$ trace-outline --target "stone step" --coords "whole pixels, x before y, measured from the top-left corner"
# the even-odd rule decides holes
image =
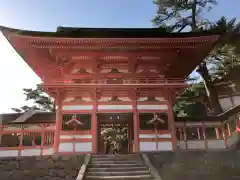
[[[117,167],[103,168],[105,167],[93,168],[95,167],[91,168],[89,167],[87,170],[87,172],[120,172],[125,171],[123,172],[134,171],[149,171],[149,168],[141,166],[142,167]]]
[[[121,176],[125,175],[123,176],[136,175],[149,175],[150,171],[148,170],[144,170],[146,171],[126,171],[108,172],[110,171],[106,172],[87,172],[87,175],[96,176],[113,176],[111,175],[116,176]]]
[[[111,155],[107,154],[105,155],[93,155],[90,157],[95,158],[138,158],[141,156],[138,154],[120,154],[114,155],[116,154],[109,154]]]
[[[120,180],[131,180],[135,179],[140,180],[154,180],[154,177],[153,176],[149,174],[150,175],[140,175],[124,176],[95,176],[87,175],[86,178],[88,180],[98,180],[105,179]]]
[[[125,163],[127,164],[89,164],[88,167],[95,167],[95,168],[99,167],[103,168],[118,167],[126,167],[124,168],[133,167],[143,167],[143,165],[139,164],[129,164]]]
[[[142,161],[142,159],[140,157],[136,158],[129,158],[119,157],[115,158],[111,157],[113,158],[91,158],[91,161],[108,161],[106,160],[111,161]]]
[[[93,162],[93,160],[89,163],[94,164],[144,164],[140,161],[129,161],[127,160],[123,161],[113,160],[99,161],[94,160]]]

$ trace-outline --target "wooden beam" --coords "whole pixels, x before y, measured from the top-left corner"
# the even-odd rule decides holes
[[[158,77],[162,75],[160,73],[142,72],[140,73],[103,73],[97,74],[98,78],[134,78],[146,78],[146,77],[154,79],[154,78],[158,79],[160,78]],[[67,74],[62,78],[59,79],[59,81],[66,79],[84,79],[82,78],[90,79],[94,79],[94,78],[96,75],[96,73],[75,73],[73,74]]]
[[[168,84],[164,83],[150,84],[76,84],[70,83],[72,84],[60,83],[56,84],[56,83],[54,84],[45,84],[45,87],[50,88],[61,88],[65,89],[70,87],[73,88],[79,89],[84,88],[110,88],[114,89],[125,88],[149,88],[149,89],[159,87],[169,88],[173,87],[184,88],[190,86],[183,83],[174,83]]]
[[[117,56],[118,57],[121,59],[120,57],[126,57],[130,59],[137,57],[155,57],[156,59],[162,57],[171,57],[176,54],[177,54],[177,49],[173,51],[169,51],[165,50],[161,52],[157,52],[155,51],[151,52],[144,51],[146,52],[140,51],[131,52],[127,52],[109,51],[111,52],[106,51],[94,52],[74,50],[66,50],[62,49],[55,52],[59,56],[77,57],[81,57],[83,58],[82,60],[79,58],[74,61],[82,61],[86,60],[86,57],[88,57],[88,61],[90,59],[100,58],[103,59],[103,57],[108,57],[109,60],[111,56],[113,57],[114,55],[115,59],[114,57],[115,61]],[[71,59],[74,60],[74,59],[75,58]]]

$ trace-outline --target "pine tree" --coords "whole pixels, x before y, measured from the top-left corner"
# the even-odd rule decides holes
[[[12,110],[19,113],[22,112],[26,112],[32,110],[44,111],[48,111],[52,112],[55,111],[55,107],[53,101],[54,100],[45,93],[43,87],[42,89],[42,84],[38,84],[35,89],[28,88],[24,88],[23,90],[26,97],[26,101],[33,102],[34,105],[30,106],[28,106],[26,105],[19,108],[12,108]]]
[[[209,56],[198,65],[197,71],[204,81],[205,89],[207,93],[212,111],[216,114],[222,112],[220,104],[218,100],[218,94],[214,86],[213,81],[213,75],[220,71],[215,71],[220,68],[219,64],[223,64],[223,62],[233,58],[233,52],[236,56],[237,50],[231,51],[233,47],[238,47],[239,41],[240,27],[239,23],[236,25],[236,18],[228,22],[227,23],[226,18],[221,18],[217,23],[211,22],[207,19],[203,18],[203,14],[211,10],[217,4],[217,0],[154,0],[154,2],[158,8],[157,13],[153,21],[154,25],[160,27],[165,27],[171,32],[193,31],[191,32],[199,31],[213,27],[217,27],[226,32],[219,43]],[[209,67],[213,68],[210,71]],[[223,52],[229,52],[224,54]],[[222,50],[225,48],[225,51]],[[215,62],[218,61],[218,63]]]

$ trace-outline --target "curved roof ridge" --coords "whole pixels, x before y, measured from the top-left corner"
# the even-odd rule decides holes
[[[66,37],[79,38],[152,38],[177,37],[181,38],[186,37],[207,36],[212,35],[220,35],[225,32],[218,27],[211,29],[202,31],[192,32],[183,32],[179,33],[175,32],[168,32],[166,28],[95,28],[79,27],[81,28],[75,27],[63,27],[61,26],[57,27],[57,31],[56,32],[44,31],[38,31],[24,30],[18,29],[2,26],[0,26],[0,31],[6,36],[13,33],[13,34],[26,36],[49,37],[57,37],[62,38]]]

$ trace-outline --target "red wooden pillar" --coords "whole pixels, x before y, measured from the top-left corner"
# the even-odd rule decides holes
[[[206,127],[204,122],[202,122],[202,131],[205,145],[205,149],[208,149],[208,142],[207,138]]]
[[[177,140],[176,131],[175,122],[173,114],[173,110],[172,105],[173,107],[173,100],[172,102],[173,96],[172,98],[173,94],[169,89],[168,92],[165,92],[166,95],[165,96],[167,102],[168,110],[168,118],[169,128],[171,133],[172,143],[172,150],[175,151],[176,151],[177,147]]]
[[[136,92],[134,92],[133,94],[132,103],[133,101],[132,107],[133,105],[133,123],[134,139],[134,152],[138,152],[140,151],[139,144],[139,114],[137,108],[137,99]]]
[[[228,120],[227,122],[227,126],[228,136],[231,136],[232,132],[231,134],[231,130],[230,125]]]
[[[128,152],[131,152],[131,143],[132,145],[131,141],[132,137],[131,139],[131,131],[132,127],[131,129],[131,123],[128,123]]]
[[[228,148],[228,144],[227,139],[226,131],[223,123],[221,124],[222,128],[222,133],[224,141],[225,147]]]
[[[43,155],[43,150],[45,139],[45,130],[44,132],[45,128],[43,124],[41,127],[41,153],[39,154]]]
[[[18,156],[21,156],[23,148],[23,140],[24,134],[23,129],[24,131],[24,127],[25,126],[21,125],[21,131],[22,131],[20,135],[20,142],[18,152]]]
[[[219,130],[219,128],[217,126],[215,129],[216,137],[216,139],[220,139]]]
[[[96,111],[93,110],[92,116],[91,119],[91,126],[92,142],[92,153],[97,153],[97,122]]]
[[[93,109],[91,119],[91,126],[92,142],[92,153],[97,153],[97,127],[98,129],[97,124],[97,100],[96,91],[92,94],[94,94],[93,97]]]
[[[134,142],[135,152],[139,152],[140,151],[139,146],[139,123],[138,112],[135,110],[133,113],[133,123],[134,137]]]
[[[58,153],[59,151],[60,134],[60,132],[62,128],[62,105],[63,97],[62,97],[60,92],[58,92],[57,95],[55,102],[56,102],[56,118],[55,129],[54,140],[53,149],[54,153]]]
[[[186,149],[188,149],[188,143],[187,130],[186,122],[184,122],[183,130],[184,134],[185,150]]]
[[[200,141],[201,137],[200,130],[198,126],[197,131],[198,138]]]

